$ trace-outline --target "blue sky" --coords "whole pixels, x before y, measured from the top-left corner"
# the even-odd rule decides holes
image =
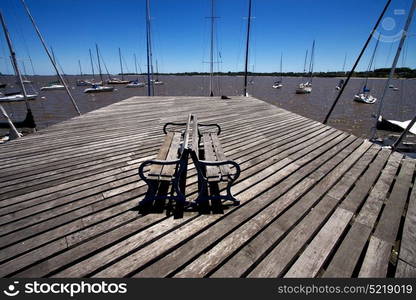
[[[284,57],[284,71],[302,71],[306,49],[311,47],[312,41],[316,39],[315,71],[341,70],[347,52],[347,68],[351,67],[384,5],[385,0],[253,0],[252,41],[250,55],[250,69],[261,72],[279,71],[280,52]],[[118,46],[121,50],[129,71],[134,71],[133,54],[136,53],[140,66],[144,71],[146,58],[145,39],[145,0],[25,0],[48,44],[52,46],[59,62],[67,74],[78,73],[78,59],[80,59],[84,72],[90,72],[88,49],[94,49],[96,42],[111,73],[119,73]],[[154,56],[158,61],[160,72],[208,71],[209,47],[209,28],[210,0],[151,0]],[[242,71],[243,65],[248,0],[216,0],[216,47],[221,54],[220,71]],[[30,53],[37,74],[53,74],[53,69],[19,0],[1,0],[0,6],[9,28],[19,59],[24,62],[28,73],[32,73],[28,58]],[[406,15],[400,15],[400,9],[408,11],[412,0],[393,0],[380,33],[387,37],[396,35],[403,27]],[[398,43],[382,42],[376,58],[376,67],[384,67],[391,64]],[[0,40],[0,72],[10,73],[12,69],[8,61],[8,50],[2,33]],[[408,39],[406,66],[416,68],[416,46],[415,35]],[[368,51],[358,69],[366,69],[371,53]],[[416,33],[413,24],[410,33]],[[370,46],[370,50],[374,47],[374,40]]]

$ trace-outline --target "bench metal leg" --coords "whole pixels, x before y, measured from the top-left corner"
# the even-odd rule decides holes
[[[234,180],[231,180],[228,182],[226,190],[227,190],[227,194],[224,198],[224,200],[231,200],[234,204],[235,205],[239,205],[240,203],[233,195],[231,191],[231,188],[234,182],[235,182],[235,178]]]

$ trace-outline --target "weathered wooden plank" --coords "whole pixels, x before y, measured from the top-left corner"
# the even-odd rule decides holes
[[[351,228],[338,249],[322,277],[351,277],[361,254],[369,238],[382,207],[385,198],[389,190],[401,161],[402,155],[396,153],[392,153],[387,164],[377,182],[371,192],[364,205],[355,219]]]
[[[413,187],[408,206],[407,210],[402,234],[401,239],[400,249],[398,258],[399,260],[396,271],[395,277],[416,277],[416,185],[413,185]]]
[[[401,217],[403,213],[403,210],[407,200],[411,182],[414,173],[416,160],[407,158],[402,162],[402,167],[394,185],[393,189],[383,211],[379,222],[373,235],[390,243],[394,243],[396,239]]]
[[[388,260],[391,254],[392,245],[385,241],[374,236],[371,236],[369,244],[364,261],[360,270],[358,277],[367,277],[371,278],[380,277],[385,277],[387,273],[388,265]]]
[[[402,166],[389,198],[384,208],[374,233],[370,240],[370,243],[360,270],[359,277],[385,277],[386,275],[392,248],[396,241],[400,222],[407,199],[409,190],[415,167],[416,161],[409,158],[403,160]]]
[[[320,213],[317,215],[312,211],[309,218],[305,218],[282,239],[282,241],[272,249],[269,253],[248,275],[250,277],[273,277],[282,276],[285,270],[289,268],[291,263],[298,253],[313,236],[324,222],[326,217],[325,213]],[[334,180],[333,182],[329,181],[330,185],[334,185],[330,190],[324,197],[325,202],[333,202],[332,206],[337,204],[347,192],[343,187],[346,181],[354,183],[361,174],[365,168],[376,154],[378,150],[373,147],[369,149],[371,143],[364,143],[358,149],[328,176],[329,180]],[[336,184],[334,184],[341,174],[341,180]],[[344,174],[352,165],[355,165],[345,174]],[[337,197],[335,199],[331,194]]]

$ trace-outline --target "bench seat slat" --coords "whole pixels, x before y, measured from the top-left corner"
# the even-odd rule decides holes
[[[210,161],[217,161],[213,147],[213,144],[210,133],[203,133],[204,152],[205,156],[205,160]],[[217,179],[217,181],[220,177],[220,172],[218,167],[216,166],[207,166],[206,169],[206,177],[209,179]]]
[[[165,139],[160,149],[157,156],[156,155],[156,160],[166,160],[167,155],[168,155],[171,144],[174,136],[174,132],[169,132],[165,135]],[[149,172],[149,176],[159,176],[162,170],[163,165],[152,165]]]
[[[174,160],[178,159],[179,148],[181,140],[181,133],[179,132],[175,132],[172,141],[169,151],[166,157],[166,160]],[[176,165],[164,165],[160,175],[161,175],[162,179],[164,177],[171,177],[175,174]]]
[[[222,146],[216,133],[210,133],[213,144],[214,150],[215,150],[215,154],[219,162],[220,161],[226,161],[227,159],[224,153]],[[221,174],[224,177],[228,177],[228,176],[230,173],[230,167],[227,165],[222,165],[218,168],[220,168]]]

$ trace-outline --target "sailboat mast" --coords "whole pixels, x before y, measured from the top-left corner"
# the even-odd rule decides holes
[[[280,69],[281,79],[281,83],[283,80],[283,76],[282,67],[283,53],[281,53],[280,64]]]
[[[80,116],[82,114],[81,113],[77,105],[75,100],[72,95],[64,79],[60,73],[56,64],[52,58],[51,54],[48,49],[42,35],[41,34],[36,24],[32,15],[31,14],[29,9],[24,0],[21,0],[22,3],[31,21],[32,25],[33,25],[38,36],[48,56],[51,61],[54,68],[59,79],[64,86],[67,93],[75,109]]]
[[[122,49],[118,48],[119,52],[119,56],[121,71],[122,80],[124,80],[123,70],[122,59],[121,54],[121,50]]]
[[[402,34],[392,66],[390,72],[388,79],[385,85],[378,109],[376,117],[376,124],[380,117],[384,102],[385,97],[389,88],[391,81],[394,75],[399,58],[405,41],[407,37],[409,28],[411,24],[412,20],[416,7],[416,0],[413,0],[412,3]],[[401,141],[408,130],[410,130],[410,126],[402,133],[398,140],[394,143],[393,147],[397,147]],[[371,136],[371,140],[374,140],[376,135],[377,130],[375,125],[372,129]]]
[[[148,91],[148,96],[153,96],[153,92],[152,71],[152,66],[151,47],[150,26],[150,0],[146,0],[146,35],[147,55],[147,71]]]
[[[306,51],[304,63],[304,67],[303,72],[305,76],[306,74],[306,67],[308,55],[308,48]]]
[[[213,51],[214,53],[214,3],[215,5],[214,0],[211,0],[211,27],[210,46],[210,97],[213,97],[213,76],[214,62],[213,55],[214,57]]]
[[[345,73],[345,69],[347,57],[347,53],[345,53],[344,62],[343,63],[342,72]]]
[[[80,60],[78,60],[78,62],[80,73],[81,78],[83,76],[81,64]]]
[[[314,60],[315,44],[315,40],[314,40],[312,45],[312,49],[310,58],[310,62],[309,69],[310,77],[309,82],[312,83],[313,72],[314,64]]]
[[[159,75],[158,66],[158,62],[156,58],[156,81],[159,81],[158,77]]]
[[[28,56],[31,67],[33,75],[36,75],[32,59],[30,55],[28,53]]]
[[[101,68],[100,57],[99,53],[98,46],[99,45],[95,44],[96,48],[96,52],[97,56],[98,64],[100,79],[103,83],[102,71]]]
[[[50,47],[52,55],[53,61],[56,65],[56,58],[52,47]]]
[[[25,64],[25,61],[23,60],[21,60],[23,69],[23,75],[26,76],[27,76],[27,72]]]
[[[20,73],[16,58],[16,56],[10,36],[3,17],[3,15],[0,11],[0,17],[3,29],[8,46],[10,51],[12,64],[16,74],[16,76],[19,82],[26,106],[28,111],[30,111],[30,106],[27,98],[27,94],[23,81],[21,73]]]
[[[93,58],[92,57],[91,49],[89,49],[89,51],[91,66],[92,74],[93,78],[95,77],[94,70]]]
[[[374,61],[377,49],[379,44],[380,38],[377,38],[377,40],[373,53],[371,57],[367,71],[367,74],[364,86],[364,88],[366,88],[368,83],[369,76],[369,72],[371,71]]]
[[[137,82],[139,80],[137,66],[137,62],[136,55],[134,52],[134,58],[135,68],[135,72],[137,76]]]
[[[248,74],[248,70],[249,50],[250,34],[251,22],[252,4],[252,0],[249,0],[248,16],[247,29],[246,45],[245,60],[245,66],[244,85],[244,96],[247,96],[247,86]]]

